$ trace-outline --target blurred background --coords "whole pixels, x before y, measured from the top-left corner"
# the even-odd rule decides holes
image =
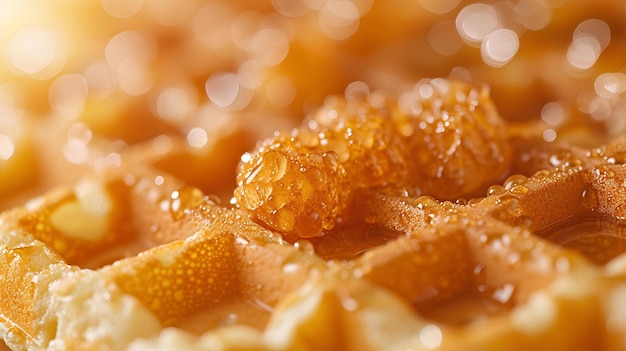
[[[208,0],[0,0],[0,209],[13,206],[56,185],[72,183],[77,177],[94,170],[119,167],[129,146],[149,144],[153,151],[165,153],[180,147],[191,159],[171,161],[167,167],[183,169],[190,181],[211,193],[228,194],[234,184],[235,169],[241,154],[275,131],[292,128],[331,94],[342,95],[348,90],[383,90],[392,95],[411,88],[420,78],[451,77],[489,85],[500,114],[511,124],[530,123],[540,127],[546,143],[568,138],[590,147],[626,130],[626,3],[622,0],[508,0],[475,2],[459,0]]]

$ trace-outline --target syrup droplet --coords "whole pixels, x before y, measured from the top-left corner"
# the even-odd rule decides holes
[[[187,211],[192,208],[199,206],[204,203],[204,195],[200,189],[193,187],[186,186],[182,188],[171,193],[170,198],[168,202],[169,206],[169,211],[173,218],[177,220],[182,219]]]
[[[493,185],[488,189],[487,194],[488,196],[497,195],[498,195],[502,194],[506,192],[506,190],[503,186],[499,185]]]
[[[547,170],[538,170],[533,177],[539,179],[543,179],[549,177],[551,173]]]
[[[498,199],[496,203],[501,209],[506,210],[510,212],[514,212],[518,207],[519,203],[519,199],[517,197],[510,195],[504,195]]]
[[[439,202],[432,197],[430,196],[419,196],[415,201],[415,205],[418,209],[423,210],[433,209],[436,208],[439,204]]]
[[[581,202],[582,206],[590,210],[592,210],[598,207],[598,201],[597,192],[594,187],[589,184],[585,184],[582,194],[582,198]]]
[[[517,185],[510,188],[512,189],[508,190],[513,194],[518,195],[526,195],[524,194],[528,193],[528,188],[524,185]]]
[[[568,151],[560,151],[548,157],[550,164],[554,167],[578,167],[582,165],[582,161],[574,156]]]
[[[614,160],[614,164],[622,164],[626,163],[626,151],[616,151],[618,152],[614,152],[611,154],[611,158]]]
[[[527,181],[527,177],[523,175],[514,175],[510,177],[504,182],[504,189],[513,192],[512,189],[519,186],[523,186]]]

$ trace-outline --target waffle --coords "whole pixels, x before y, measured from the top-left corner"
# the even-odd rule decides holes
[[[597,7],[581,1],[498,3],[407,1],[393,3],[360,1],[182,2],[90,2],[0,4],[0,19],[6,26],[0,44],[9,53],[0,73],[10,78],[0,86],[0,270],[0,340],[14,350],[626,350],[626,241],[621,231],[625,224],[626,134],[623,119],[626,83],[623,72],[623,3],[602,0]],[[23,25],[14,17],[1,18],[2,10],[33,11]],[[39,40],[43,51],[31,56],[19,39]],[[527,45],[510,51],[512,37]],[[476,26],[470,15],[479,16],[486,27]],[[86,21],[100,29],[86,31]],[[460,37],[446,36],[451,27]]]
[[[625,268],[620,230],[625,210],[619,189],[624,185],[623,140],[589,151],[571,147],[551,153],[549,158],[532,161],[551,165],[529,177],[514,174],[500,186],[491,186],[486,197],[456,202],[437,200],[430,195],[409,196],[409,190],[434,195],[441,186],[404,174],[407,165],[382,162],[398,154],[391,141],[383,144],[395,152],[378,155],[384,178],[369,178],[361,168],[385,139],[362,144],[357,135],[346,159],[325,143],[306,144],[308,134],[343,135],[355,116],[376,124],[371,134],[384,136],[385,124],[391,120],[389,134],[399,135],[398,148],[413,139],[398,132],[407,129],[390,113],[393,100],[374,109],[368,97],[338,113],[339,129],[319,124],[312,130],[310,121],[284,141],[282,135],[267,141],[241,165],[233,202],[225,207],[199,190],[166,172],[175,163],[163,163],[153,145],[129,150],[121,168],[85,177],[72,188],[63,188],[2,214],[2,271],[4,276],[2,330],[6,344],[16,349],[167,349],[188,344],[196,348],[251,349],[455,349],[460,347],[501,349],[602,347],[622,350],[626,326],[622,317]],[[508,169],[522,153],[508,150],[511,142],[500,137],[504,127],[486,92],[463,83],[435,80],[417,84],[440,90],[426,100],[438,109],[425,108],[411,123],[449,121],[449,130],[464,143],[502,147],[492,160],[483,165],[484,157],[466,159],[494,169]],[[289,226],[275,219],[289,218],[280,211],[307,218],[334,203],[336,191],[344,194],[337,210],[328,212],[333,225],[324,229],[325,218],[319,215],[321,234],[310,235],[309,227]],[[283,188],[299,206],[305,193],[314,202],[299,208],[281,200]],[[474,131],[484,120],[492,120],[493,133],[466,134],[464,128]],[[290,181],[312,181],[303,168],[314,170],[320,183],[295,186]],[[335,154],[331,162],[317,161],[314,145],[324,145],[319,155]],[[445,174],[458,175],[455,161],[441,162]],[[440,138],[436,150],[448,151],[451,138]],[[264,184],[276,188],[267,198],[260,198]],[[333,183],[340,168],[350,181]],[[485,173],[485,181],[467,184],[492,184],[493,173]],[[372,184],[367,182],[398,178],[394,183]],[[425,136],[437,136],[436,128],[425,128]],[[330,108],[310,120],[323,120]],[[461,173],[457,183],[463,185],[468,173]],[[305,190],[309,188],[322,192],[325,197]],[[416,155],[410,146],[406,155]]]

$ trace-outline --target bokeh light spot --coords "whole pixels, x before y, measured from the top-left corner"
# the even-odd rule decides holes
[[[501,67],[510,61],[518,51],[519,47],[519,39],[517,34],[513,31],[509,29],[498,29],[487,35],[487,36],[482,43],[481,48],[481,54],[484,62],[493,67]]]

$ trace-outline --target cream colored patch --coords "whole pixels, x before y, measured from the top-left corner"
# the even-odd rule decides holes
[[[51,223],[55,229],[64,234],[73,238],[83,239],[93,241],[99,240],[109,229],[109,218],[113,203],[111,198],[106,189],[96,182],[84,181],[76,185],[74,190],[77,200],[64,204],[55,210],[50,216]]]
[[[35,301],[34,311],[41,317],[38,321],[40,332],[36,341],[41,345],[47,345],[47,350],[67,350],[79,346],[83,349],[99,345],[99,349],[122,350],[133,340],[140,337],[155,337],[162,328],[158,319],[134,297],[124,293],[114,284],[104,279],[98,271],[84,270],[71,270],[63,264],[50,266],[50,273],[42,276]]]
[[[258,350],[267,349],[267,345],[264,343],[262,335],[259,331],[250,327],[242,326],[230,326],[220,328],[206,333],[200,337],[196,336],[178,328],[170,327],[163,329],[157,338],[147,339],[138,339],[129,345],[126,351],[143,351],[147,350],[156,351],[182,350],[193,351],[247,350]]]
[[[611,333],[618,334],[622,334],[626,332],[626,285],[622,284],[612,291],[609,297],[606,305],[607,321],[607,328]]]
[[[540,334],[550,328],[555,323],[557,312],[557,307],[553,298],[544,292],[538,292],[533,294],[527,304],[519,307],[514,310],[511,316],[511,320],[514,326],[525,334],[532,335]]]
[[[605,269],[606,274],[610,276],[621,276],[626,275],[626,252],[616,257],[606,264]]]

